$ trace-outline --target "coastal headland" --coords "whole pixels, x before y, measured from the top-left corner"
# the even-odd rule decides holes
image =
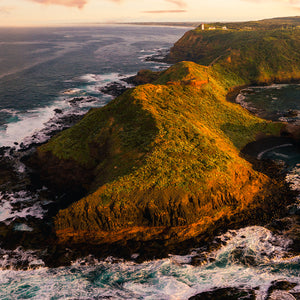
[[[140,85],[128,90],[102,108],[90,110],[83,119],[74,126],[58,134],[47,143],[38,148],[36,153],[30,160],[30,165],[38,169],[42,180],[54,189],[85,195],[57,213],[54,221],[55,233],[59,244],[70,247],[78,245],[99,245],[135,243],[137,251],[142,243],[156,243],[162,248],[174,249],[178,245],[183,243],[204,242],[213,237],[218,230],[252,224],[263,224],[281,215],[287,205],[293,201],[292,193],[275,168],[269,168],[249,156],[249,151],[243,151],[248,144],[260,140],[283,136],[294,143],[298,142],[299,129],[280,122],[273,122],[258,118],[237,104],[227,101],[228,95],[240,87],[252,84],[264,85],[276,82],[294,82],[300,79],[300,22],[299,18],[288,18],[285,23],[281,20],[234,26],[227,24],[225,29],[203,30],[199,27],[186,33],[174,46],[166,59],[175,64],[163,72],[141,71],[135,79]]]

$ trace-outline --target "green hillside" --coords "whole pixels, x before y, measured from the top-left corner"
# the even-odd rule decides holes
[[[172,62],[176,62],[184,60],[190,60],[206,66],[212,66],[217,70],[224,74],[233,73],[235,78],[238,76],[241,83],[262,83],[279,82],[295,80],[299,80],[300,74],[300,54],[298,50],[300,47],[300,29],[281,29],[283,25],[278,19],[264,20],[256,23],[262,27],[257,29],[247,30],[249,23],[232,23],[245,29],[238,28],[226,30],[201,30],[200,28],[187,32],[180,40],[176,42],[167,59]],[[300,18],[283,19],[295,25],[300,23]],[[267,27],[264,24],[274,24],[275,29]],[[233,27],[228,24],[228,28]]]
[[[263,219],[267,216],[276,216],[281,206],[285,205],[285,189],[282,184],[257,171],[240,154],[241,149],[259,136],[279,135],[284,124],[265,121],[252,115],[238,105],[226,101],[226,97],[233,88],[251,83],[281,82],[300,79],[299,30],[231,30],[201,31],[197,29],[188,33],[174,45],[169,58],[176,60],[189,58],[202,64],[185,61],[179,62],[163,72],[155,74],[145,71],[139,73],[138,80],[151,82],[129,90],[101,109],[93,109],[75,126],[62,132],[38,149],[38,160],[44,178],[63,189],[71,190],[79,185],[86,190],[86,196],[58,213],[55,219],[56,234],[61,243],[89,243],[98,244],[130,239],[144,241],[159,238],[170,242],[179,242],[223,227],[237,217],[242,222],[251,218]]]
[[[52,181],[63,183],[83,184],[88,191],[88,195],[68,208],[59,212],[56,218],[56,232],[61,242],[83,242],[100,243],[132,238],[147,240],[159,235],[168,228],[167,240],[175,232],[176,240],[184,240],[204,232],[219,220],[230,217],[242,212],[247,216],[247,212],[270,205],[272,193],[281,194],[275,183],[266,176],[252,169],[251,164],[244,160],[239,154],[242,147],[254,140],[257,134],[262,133],[266,135],[278,134],[282,126],[262,120],[251,115],[239,106],[226,101],[227,87],[220,80],[224,75],[210,68],[206,68],[191,62],[182,62],[163,72],[153,84],[142,85],[128,91],[103,108],[90,111],[83,120],[71,129],[64,131],[38,150],[39,158],[44,171]],[[82,182],[82,177],[91,180]]]

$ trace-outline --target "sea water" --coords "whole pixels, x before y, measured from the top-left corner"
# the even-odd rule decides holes
[[[51,120],[57,118],[54,109],[61,109],[64,115],[69,114],[82,114],[92,107],[98,107],[104,105],[113,98],[100,92],[100,88],[111,82],[119,82],[126,77],[136,74],[140,69],[162,70],[169,66],[163,63],[156,63],[146,60],[149,56],[169,48],[188,28],[122,26],[101,26],[77,28],[73,27],[63,28],[0,28],[0,146],[11,146],[15,143],[24,142],[24,138],[29,138],[43,128],[48,121],[48,126],[55,126],[55,120],[51,124]],[[74,104],[70,101],[75,97],[84,97],[83,101]],[[47,137],[40,133],[36,140],[44,141]]]
[[[241,91],[236,100],[244,107],[264,118],[276,121],[282,121],[297,125],[300,125],[300,84],[273,84],[269,86],[251,86]],[[300,192],[300,149],[292,144],[288,143],[279,146],[271,147],[265,150],[258,155],[258,159],[271,159],[276,161],[285,165],[285,168],[288,173],[286,177],[292,188]]]
[[[300,84],[273,84],[269,86],[252,86],[245,89],[241,91],[236,100],[239,103],[244,107],[264,118],[276,121],[276,120],[296,123],[300,125]]]
[[[43,142],[49,138],[48,129],[59,125],[60,115],[83,114],[90,108],[103,106],[113,98],[100,92],[101,87],[113,81],[122,82],[122,78],[136,73],[140,69],[162,70],[168,65],[147,61],[146,58],[161,49],[169,48],[187,29],[154,27],[107,27],[27,29],[0,29],[0,146],[13,146],[18,148],[21,143]],[[263,227],[253,226],[235,230],[231,230],[217,238],[224,244],[217,250],[206,252],[201,249],[191,249],[189,255],[183,256],[171,255],[167,258],[139,263],[135,261],[139,253],[134,254],[131,261],[117,260],[111,256],[99,261],[91,256],[74,261],[70,267],[46,268],[43,261],[34,250],[25,250],[20,247],[10,250],[0,249],[0,299],[161,299],[186,299],[198,293],[216,288],[228,287],[255,288],[257,299],[264,299],[272,282],[276,280],[286,280],[300,284],[300,256],[290,256],[288,251],[292,241]],[[0,222],[10,223],[16,218],[33,217],[43,219],[44,210],[34,193],[25,190],[0,194]],[[299,185],[297,169],[300,160],[297,151],[288,147],[267,151],[264,155],[273,155],[278,152],[281,159],[285,158],[290,169],[286,179],[297,189]],[[284,106],[277,111],[299,110],[299,107],[286,107],[284,99],[276,93],[283,90],[281,86],[273,91],[266,89],[256,89],[255,93],[266,93],[265,101],[281,99]],[[199,254],[206,257],[200,266],[192,266],[191,259]],[[22,231],[33,231],[29,224],[16,223],[15,230]],[[254,100],[246,100],[246,96],[255,94],[251,91],[240,97],[250,106],[255,107]],[[15,269],[21,261],[26,261],[29,267],[27,271]],[[25,171],[21,163],[18,167],[20,174]],[[294,292],[300,292],[300,286],[294,288]],[[54,109],[61,109],[61,113],[56,113]],[[290,103],[299,104],[296,99]],[[84,98],[74,102],[74,98]]]
[[[190,264],[191,259],[200,250],[194,249],[188,256],[176,256],[172,255],[164,259],[147,261],[143,263],[136,263],[132,261],[117,261],[110,257],[102,261],[90,258],[85,258],[75,261],[71,266],[55,268],[44,268],[42,262],[29,251],[22,253],[21,249],[16,249],[16,259],[28,259],[34,268],[38,264],[39,268],[26,271],[4,270],[0,272],[0,299],[7,299],[143,299],[168,299],[173,300],[186,299],[198,293],[216,288],[228,287],[251,288],[256,288],[257,299],[264,299],[272,282],[278,280],[288,280],[294,283],[300,284],[300,257],[285,258],[289,246],[291,241],[283,237],[275,235],[265,228],[257,226],[253,226],[237,230],[232,230],[219,237],[226,244],[219,249],[207,254],[207,262],[200,266],[194,266]],[[0,266],[6,263],[5,254],[0,262]],[[300,292],[299,287],[294,288],[293,292]]]

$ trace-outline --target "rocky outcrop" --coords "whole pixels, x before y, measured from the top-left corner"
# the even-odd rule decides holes
[[[162,72],[154,72],[150,70],[145,69],[138,71],[137,75],[130,77],[124,80],[128,83],[136,85],[140,85],[144,84],[151,83],[158,79],[161,73]]]
[[[220,289],[217,289],[212,291],[206,292],[201,293],[189,298],[189,300],[237,300],[241,299],[254,300],[256,299],[255,292],[254,290],[250,289],[245,289],[239,288],[241,289],[235,288],[224,288]]]

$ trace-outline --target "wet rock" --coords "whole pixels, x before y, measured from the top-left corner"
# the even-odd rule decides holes
[[[287,291],[295,287],[296,286],[298,285],[295,283],[290,282],[286,281],[274,281],[276,282],[272,282],[272,286],[269,288],[268,292],[270,293],[275,290],[285,290]]]
[[[283,115],[286,117],[294,117],[298,116],[298,111],[296,110],[289,110]]]
[[[255,258],[255,254],[252,255],[244,252],[246,251],[243,249],[235,249],[231,254],[231,255],[230,259],[235,263],[242,264],[246,266],[257,266],[258,264],[258,263]]]
[[[74,97],[73,99],[68,101],[69,103],[74,104],[78,102],[82,102],[80,101],[84,100],[84,97]]]
[[[108,84],[99,90],[103,93],[114,96],[115,97],[120,96],[127,88],[123,85],[117,82],[113,82]]]
[[[246,300],[254,300],[256,299],[255,295],[255,291],[251,289],[230,288],[220,288],[222,289],[217,289],[212,291],[206,292],[201,293],[196,295],[189,298],[189,300],[237,300],[241,299]]]
[[[57,114],[62,114],[63,111],[60,109],[54,109],[54,112]]]
[[[267,300],[280,300],[284,299],[288,300],[291,299],[296,299],[292,294],[288,292],[290,290],[294,288],[298,284],[287,281],[274,281],[268,290],[268,293]]]
[[[76,106],[80,103],[81,103],[85,102],[84,103],[94,102],[94,101],[99,99],[91,96],[86,96],[88,97],[75,97],[68,101],[69,102],[71,106]]]
[[[266,299],[269,300],[296,300],[296,298],[290,293],[286,291],[276,290],[271,293],[271,295]]]
[[[191,261],[191,265],[196,266],[201,266],[205,265],[209,262],[208,258],[206,254],[200,253],[202,254],[195,255],[197,256],[192,257]]]
[[[291,293],[295,298],[296,300],[300,300],[300,293]]]
[[[0,190],[5,191],[11,189],[9,188],[12,184],[13,186],[13,183],[18,181],[18,177],[14,168],[14,164],[12,160],[6,157],[2,157],[4,158],[0,159]]]
[[[126,82],[130,84],[139,85],[150,83],[151,83],[157,79],[161,73],[162,72],[155,72],[150,70],[144,69],[146,70],[140,70],[136,75],[128,78],[122,79]]]
[[[158,50],[157,50],[155,54],[152,55],[145,58],[145,61],[150,61],[161,62],[165,62],[166,60],[166,58],[170,51],[169,49],[160,49]]]
[[[6,155],[4,154],[7,152],[9,152],[10,148],[11,147],[0,147],[0,156]]]

